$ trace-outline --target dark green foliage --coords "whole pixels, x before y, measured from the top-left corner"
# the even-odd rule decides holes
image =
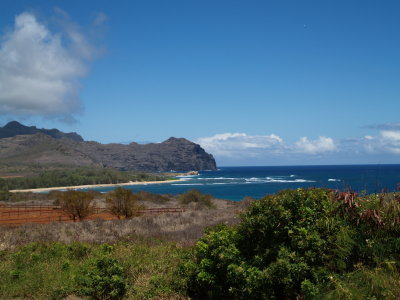
[[[188,262],[184,265],[189,275],[188,281],[189,285],[189,291],[194,295],[200,298],[209,299],[230,299],[233,295],[228,290],[229,285],[228,280],[229,267],[240,260],[240,254],[237,246],[238,234],[235,228],[228,227],[224,225],[218,225],[211,230],[205,233],[204,237],[196,244],[196,262]]]
[[[179,200],[182,204],[187,205],[191,203],[195,204],[199,207],[203,207],[212,208],[213,206],[212,200],[212,196],[203,194],[199,191],[195,189],[192,189],[183,194],[179,195]]]
[[[64,169],[45,171],[41,171],[39,175],[23,177],[7,178],[0,178],[0,190],[4,191],[16,189],[28,189],[52,187],[74,186],[79,185],[104,184],[111,184],[122,183],[132,181],[161,181],[167,178],[164,176],[145,173],[125,172],[104,168],[99,168],[81,167],[83,168],[71,169]]]
[[[195,250],[195,262],[185,264],[189,277],[188,285],[191,294],[199,298],[218,299],[273,299],[320,298],[332,288],[338,288],[332,284],[333,277],[339,282],[343,274],[352,274],[356,264],[367,265],[377,269],[386,259],[392,263],[394,274],[398,274],[399,267],[400,239],[398,235],[392,234],[376,224],[354,219],[344,203],[335,200],[332,192],[322,189],[300,189],[283,191],[275,195],[268,196],[254,203],[242,217],[242,222],[235,227],[219,226],[207,232],[197,244]],[[369,294],[377,296],[379,288]],[[363,210],[361,204],[357,209]]]
[[[91,253],[91,249],[89,245],[83,243],[73,242],[72,243],[66,246],[68,252],[68,256],[74,259],[82,259],[86,257]]]
[[[12,198],[13,193],[9,192],[6,190],[1,191],[0,189],[0,201],[10,201]],[[1,178],[0,180],[2,180]],[[1,185],[1,181],[0,183]]]
[[[56,197],[51,197],[49,196],[54,196],[49,193],[47,194],[43,193],[25,192],[18,192],[0,191],[0,201],[9,202],[31,201],[38,200],[44,200],[53,199]]]
[[[141,208],[141,206],[137,204],[138,199],[137,195],[133,194],[132,190],[122,188],[118,188],[108,193],[106,197],[106,201],[107,207],[110,212],[115,215],[120,219],[121,217],[130,218],[134,217],[139,215],[139,211]]]
[[[81,270],[81,274],[78,278],[78,285],[81,287],[80,294],[90,296],[94,299],[110,300],[113,299],[120,299],[125,295],[127,288],[126,277],[124,268],[120,265],[116,259],[111,257],[107,250],[98,257],[91,259],[85,263]]]

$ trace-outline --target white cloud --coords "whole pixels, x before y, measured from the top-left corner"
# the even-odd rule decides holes
[[[336,146],[332,138],[326,137],[320,137],[315,140],[310,140],[306,137],[303,137],[293,145],[287,145],[282,138],[274,134],[253,136],[242,133],[223,133],[208,137],[200,138],[196,140],[205,150],[217,156],[232,157],[262,157],[268,155],[277,155],[279,156],[299,153],[308,154],[315,154],[332,151],[336,150]]]
[[[298,140],[295,144],[295,150],[296,150],[303,153],[314,154],[333,151],[336,150],[336,146],[332,138],[321,136],[318,139],[314,140],[310,140],[306,137],[303,137]]]
[[[86,63],[94,55],[94,48],[90,45],[82,34],[78,31],[77,26],[69,22],[62,33],[52,33],[44,24],[39,22],[33,14],[25,12],[15,17],[14,29],[2,37],[0,47],[0,114],[29,116],[36,115],[68,118],[74,113],[80,110],[81,104],[79,97],[79,85],[78,80],[87,73]]]
[[[395,131],[383,130],[385,131],[381,131],[380,133],[383,139],[384,139],[391,142],[396,142],[400,141],[400,131]]]
[[[400,154],[400,131],[390,130],[384,130],[380,132],[380,147],[388,152],[396,154]]]
[[[209,137],[200,138],[196,140],[204,149],[216,155],[231,156],[243,155],[244,152],[249,156],[253,156],[260,152],[260,150],[265,150],[267,149],[272,152],[280,151],[284,146],[283,141],[280,137],[274,134],[262,136],[251,136],[244,133],[222,133],[224,134],[219,134]]]
[[[400,129],[396,129],[399,123],[392,123],[379,126],[380,132],[374,136],[370,134],[359,137],[340,139],[336,140],[330,137],[323,136],[313,139],[305,136],[292,143],[286,141],[276,134],[264,135],[251,135],[244,133],[223,133],[208,137],[198,138],[196,142],[200,144],[205,150],[214,155],[218,163],[224,165],[276,165],[327,164],[378,163],[398,163],[400,156]]]
[[[382,130],[378,136],[366,135],[362,137],[336,140],[330,137],[321,136],[315,139],[311,139],[307,137],[302,137],[293,143],[289,143],[285,141],[279,136],[275,134],[254,136],[244,133],[223,133],[208,137],[198,138],[196,142],[200,144],[206,151],[214,155],[219,163],[227,165],[245,165],[249,164],[258,165],[263,164],[267,165],[294,164],[355,163],[394,163],[398,162],[400,151],[400,130]]]
[[[380,155],[393,154],[400,154],[400,131],[396,130],[383,130],[379,132],[379,135],[375,136],[367,135],[361,138],[349,139],[343,140],[338,142],[339,147],[341,152],[345,152],[350,155],[355,153],[359,154],[363,153]]]

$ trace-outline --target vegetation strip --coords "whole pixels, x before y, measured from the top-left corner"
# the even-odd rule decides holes
[[[106,184],[81,185],[77,186],[54,187],[44,188],[27,189],[15,190],[11,190],[9,191],[15,193],[18,192],[42,192],[58,190],[65,190],[86,189],[104,187],[111,187],[130,186],[139,185],[156,184],[169,183],[172,181],[180,181],[183,179],[165,179],[167,180],[157,181],[148,181],[128,182],[124,183]]]
[[[176,180],[176,178],[162,174],[154,174],[141,172],[119,171],[107,168],[79,167],[81,168],[64,168],[49,170],[43,170],[39,172],[29,173],[24,177],[4,178],[0,178],[0,191],[19,190],[26,190],[57,187],[57,189],[64,188],[86,186],[90,187],[98,185],[109,185],[111,186],[121,184],[127,185],[142,182],[155,182],[169,180]]]

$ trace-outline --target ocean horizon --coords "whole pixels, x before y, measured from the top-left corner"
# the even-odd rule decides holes
[[[368,165],[322,165],[300,166],[222,166],[214,171],[200,171],[198,175],[180,176],[181,181],[175,182],[123,187],[135,191],[146,191],[161,194],[180,194],[192,189],[197,189],[204,193],[212,195],[217,198],[238,201],[247,196],[257,199],[261,198],[267,194],[271,194],[286,189],[308,188],[315,187],[328,188],[342,191],[351,190],[360,193],[378,193],[383,190],[396,191],[400,180],[400,164],[372,164]],[[101,192],[108,192],[116,187],[100,187],[94,189]]]

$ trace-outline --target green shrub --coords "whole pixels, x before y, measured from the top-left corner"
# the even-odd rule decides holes
[[[127,286],[125,272],[124,268],[119,264],[117,260],[113,258],[108,254],[103,254],[100,256],[89,260],[82,268],[81,274],[78,278],[78,285],[80,288],[80,294],[90,296],[95,299],[107,300],[110,299],[120,299],[126,294]]]
[[[90,254],[91,250],[90,246],[86,244],[78,242],[72,242],[72,243],[66,246],[66,247],[68,251],[68,256],[74,259],[78,259],[78,260],[82,259],[86,257]]]
[[[342,204],[334,200],[331,192],[323,189],[299,189],[283,191],[254,202],[247,212],[242,215],[242,222],[235,227],[219,226],[208,231],[195,247],[195,260],[184,265],[189,276],[188,283],[189,292],[195,297],[211,299],[272,299],[321,298],[327,291],[333,277],[354,271],[354,265],[361,260],[358,254],[360,237],[365,238],[362,226],[356,227],[352,218],[338,213]],[[398,242],[398,238],[388,236],[386,240],[380,239],[381,244],[379,248],[382,252],[375,251],[372,255],[376,261],[383,260],[382,254],[389,254],[399,257],[394,239]],[[381,248],[388,248],[384,252]],[[394,269],[398,268],[398,262]]]

